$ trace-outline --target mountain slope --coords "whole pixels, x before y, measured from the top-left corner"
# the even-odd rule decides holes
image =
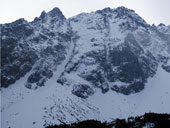
[[[70,46],[70,36],[69,34],[70,30],[69,23],[58,8],[54,8],[51,12],[47,13],[43,11],[39,18],[35,18],[34,22],[29,23],[23,19],[20,19],[10,24],[6,24],[2,25],[2,87],[7,87],[14,82],[22,77],[28,72],[32,69],[32,73],[27,80],[26,87],[31,88],[37,88],[37,86],[44,86],[44,83],[53,76],[53,71],[55,71],[58,64],[60,64],[65,58],[66,51]]]
[[[20,80],[20,84],[17,83],[13,85],[6,89],[1,89],[2,97],[2,127],[5,128],[12,127],[17,128],[25,126],[37,128],[50,125],[48,124],[55,124],[68,123],[80,121],[90,119],[97,119],[103,121],[111,121],[115,118],[126,118],[132,116],[141,115],[146,112],[169,113],[169,99],[170,95],[169,90],[169,83],[170,75],[164,70],[159,66],[158,73],[154,77],[149,79],[149,81],[146,85],[146,88],[142,91],[136,94],[132,94],[128,96],[111,91],[111,90],[104,94],[99,90],[96,90],[96,93],[92,96],[86,99],[82,99],[75,96],[71,93],[71,88],[54,83],[50,83],[57,86],[45,86],[39,89],[33,91],[25,88],[22,86],[22,82]]]
[[[74,17],[69,20],[74,32],[75,30],[80,37],[75,44],[74,54],[71,60],[67,66],[65,72],[61,78],[58,82],[62,84],[69,84],[77,89],[73,89],[73,93],[81,97],[85,98],[89,95],[85,95],[85,93],[89,94],[93,93],[93,87],[101,88],[104,93],[111,89],[118,92],[128,95],[134,93],[139,92],[144,89],[146,83],[148,78],[152,77],[156,74],[157,68],[159,63],[163,61],[163,66],[168,71],[170,54],[169,43],[170,42],[168,34],[164,34],[159,31],[155,28],[151,26],[147,25],[147,23],[133,11],[127,9],[123,7],[120,7],[114,10],[108,8],[87,14],[83,13]],[[81,79],[86,80],[83,84]],[[163,60],[159,59],[163,57]],[[77,86],[81,84],[81,86]]]
[[[2,118],[2,128],[21,128],[26,126],[29,128],[38,128],[47,126],[50,124],[70,123],[90,119],[97,119],[103,121],[112,121],[113,118],[126,118],[130,116],[142,115],[146,112],[169,113],[170,81],[170,41],[169,26],[162,25],[156,26],[150,26],[139,16],[135,12],[124,7],[120,7],[115,9],[106,8],[95,12],[80,14],[69,19],[66,19],[60,10],[56,8],[49,12],[42,12],[40,16],[30,23],[21,18],[13,23],[1,25],[2,45],[2,86],[1,90],[2,100],[1,110]]]

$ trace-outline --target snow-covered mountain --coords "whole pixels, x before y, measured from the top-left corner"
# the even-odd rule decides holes
[[[114,9],[107,8],[89,13],[82,13],[67,20],[57,7],[47,13],[43,11],[40,16],[30,23],[21,18],[13,23],[5,24],[1,24],[1,32],[2,64],[1,68],[2,76],[1,100],[2,128],[22,128],[27,126],[29,128],[37,128],[44,127],[50,124],[68,123],[90,119],[97,119],[103,121],[108,121],[114,118],[126,118],[130,116],[143,114],[150,111],[161,113],[170,113],[170,105],[169,101],[170,95],[170,27],[163,24],[157,26],[148,24],[137,14],[132,10],[122,7]]]

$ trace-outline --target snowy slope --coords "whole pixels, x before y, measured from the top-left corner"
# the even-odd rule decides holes
[[[2,110],[2,128],[8,128],[9,126],[13,128],[38,128],[51,124],[69,123],[89,119],[97,119],[103,121],[110,121],[116,118],[126,118],[130,116],[142,115],[143,113],[147,112],[166,113],[170,113],[169,109],[170,105],[169,99],[170,97],[170,87],[169,85],[170,75],[160,67],[159,68],[158,73],[152,78],[150,78],[145,89],[139,93],[127,96],[122,94],[110,91],[104,95],[100,90],[92,96],[87,99],[82,99],[75,96],[71,93],[71,89],[69,87],[60,85],[56,83],[50,83],[55,86],[46,86],[34,91],[30,91],[26,93],[22,97],[22,99],[14,99],[14,96],[18,95],[19,90],[23,88],[21,85],[12,95],[12,90],[16,89],[16,86],[11,86],[12,87],[1,91],[2,99],[2,106],[6,106],[4,104],[8,102],[15,102]],[[6,94],[8,90],[8,94],[13,98],[7,99]],[[55,81],[55,78],[52,79]]]
[[[26,88],[23,86],[25,82],[28,75],[27,75],[18,82],[6,89],[2,89],[1,91],[2,99],[2,127],[12,127],[21,128],[26,126],[29,127],[35,127],[39,128],[47,125],[53,123],[58,123],[67,122],[67,123],[75,121],[89,119],[96,116],[94,115],[98,113],[98,109],[75,96],[71,94],[71,92],[69,88],[57,84],[56,81],[64,70],[64,68],[68,61],[70,56],[73,49],[73,44],[68,51],[67,54],[66,60],[60,65],[59,65],[55,74],[52,79],[50,79],[47,83],[48,86],[35,90],[30,90]],[[80,106],[78,105],[81,104]]]
[[[154,77],[149,79],[147,84],[144,90],[139,93],[126,96],[115,92],[111,92],[111,91],[105,94],[100,93],[102,92],[96,93],[96,95],[94,96],[89,98],[89,102],[94,105],[99,107],[99,111],[101,112],[102,118],[107,120],[117,118],[117,117],[122,118],[126,118],[132,116],[141,115],[146,112],[165,113],[170,113],[170,104],[169,100],[170,96],[170,87],[169,82],[170,78],[170,74],[165,71],[159,66],[158,72],[157,73]]]

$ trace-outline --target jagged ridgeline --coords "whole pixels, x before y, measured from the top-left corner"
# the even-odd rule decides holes
[[[54,72],[60,72],[58,66],[64,62],[66,62],[65,68],[59,75],[60,77],[56,80],[59,84],[72,87],[72,93],[80,97],[85,98],[95,93],[94,89],[99,88],[104,93],[111,90],[128,95],[130,94],[139,92],[144,89],[146,83],[148,78],[152,77],[157,73],[158,65],[161,65],[163,69],[170,73],[170,26],[165,26],[163,23],[158,26],[148,24],[138,15],[135,12],[124,7],[120,7],[115,9],[106,8],[95,12],[87,13],[82,13],[67,20],[58,8],[55,8],[51,11],[47,13],[44,10],[41,15],[31,22],[28,22],[23,19],[20,19],[14,22],[7,24],[1,24],[1,40],[2,56],[1,54],[2,64],[1,68],[2,74],[2,87],[6,88],[28,74],[27,82],[25,80],[25,87],[32,89],[36,89],[42,86],[46,86],[46,82],[54,76]],[[67,52],[71,50],[69,58],[66,58]]]

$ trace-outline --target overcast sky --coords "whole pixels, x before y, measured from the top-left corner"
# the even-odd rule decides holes
[[[150,24],[154,24],[165,23],[166,25],[170,25],[170,0],[0,0],[0,23],[6,23],[14,21],[17,19],[21,18],[25,18],[26,20],[31,21],[36,17],[40,15],[40,13],[44,10],[48,12],[49,11],[53,8],[55,7],[59,7],[60,9],[67,18],[73,16],[82,12],[89,12],[104,8],[106,7],[115,8],[119,6],[124,6],[126,7],[134,10]]]

